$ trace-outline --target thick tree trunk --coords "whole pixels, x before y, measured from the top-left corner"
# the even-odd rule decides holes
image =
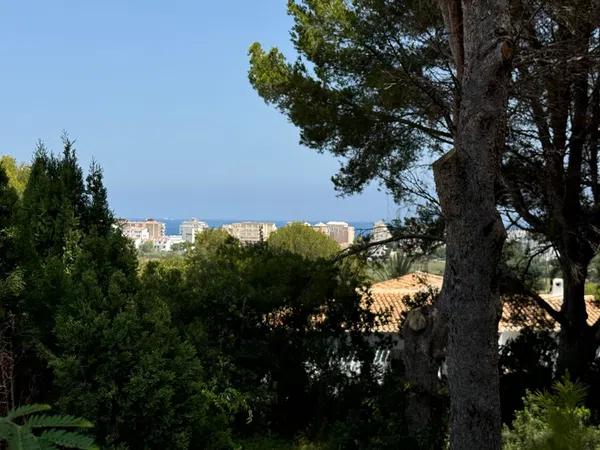
[[[443,386],[438,374],[445,357],[447,342],[447,325],[440,311],[434,306],[424,306],[410,311],[402,327],[402,335],[403,345],[402,358],[406,374],[406,378],[412,385],[416,385],[427,391],[436,392]]]
[[[501,446],[501,416],[499,394],[497,327],[501,309],[497,285],[497,269],[505,236],[504,227],[496,209],[495,184],[499,176],[500,150],[503,146],[506,102],[509,77],[510,40],[507,35],[508,25],[507,1],[464,1],[462,3],[462,22],[464,41],[464,66],[460,83],[460,102],[457,109],[455,140],[455,149],[434,164],[435,182],[446,223],[447,245],[447,256],[441,300],[441,307],[448,317],[448,376],[451,406],[450,445],[452,450],[499,450]]]
[[[439,310],[433,306],[424,306],[410,311],[402,329],[402,337],[404,345],[402,353],[406,379],[411,386],[408,395],[406,411],[410,431],[420,442],[422,448],[437,448],[439,443],[426,438],[437,434],[432,431],[440,421],[436,414],[436,403],[439,403],[440,391],[443,386],[439,374],[445,355],[447,344],[447,326]]]
[[[561,326],[559,338],[559,351],[557,363],[557,370],[560,375],[567,372],[574,378],[584,379],[595,357],[597,342],[591,327],[587,325],[587,314],[585,300],[585,283],[589,261],[576,261],[566,258],[563,266],[564,288],[564,296],[561,311],[566,320],[566,325]]]
[[[450,161],[436,163],[436,181],[447,224],[447,257],[441,301],[448,318],[449,333],[447,354],[448,376],[451,406],[451,448],[455,450],[484,449],[500,449],[501,416],[499,395],[498,340],[497,327],[501,309],[497,286],[497,268],[505,235],[502,223],[492,203],[486,202],[481,194],[487,189],[483,186],[477,191],[477,181],[464,182],[473,173],[465,167],[458,168],[457,156]],[[464,177],[457,181],[453,173],[461,173]],[[459,184],[462,189],[453,188],[450,184]]]

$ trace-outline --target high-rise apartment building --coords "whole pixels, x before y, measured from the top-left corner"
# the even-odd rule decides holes
[[[383,243],[392,237],[392,235],[384,221],[378,221],[374,223],[372,231],[371,240],[372,243]],[[384,258],[388,254],[389,250],[389,246],[385,244],[380,245],[372,247],[369,251],[369,256],[372,258]]]
[[[354,227],[348,225],[348,223],[339,221],[331,221],[326,224],[329,231],[329,236],[337,242],[343,247],[346,247],[353,243],[354,239],[354,234],[355,232]]]
[[[133,241],[134,247],[137,249],[145,242],[149,240],[149,234],[147,228],[127,227],[122,227],[122,231],[124,236]]]
[[[327,226],[328,225],[322,222],[319,222],[313,226],[313,229],[329,236],[329,231]]]
[[[371,241],[374,242],[379,242],[384,241],[393,237],[384,221],[378,221],[374,223],[372,232],[372,236]]]
[[[207,222],[200,221],[195,218],[190,220],[182,222],[180,226],[180,233],[184,241],[193,244],[195,241],[196,235],[209,228]]]
[[[248,244],[257,243],[261,241],[266,241],[271,233],[277,230],[275,223],[249,222],[239,222],[241,223],[224,224],[222,228],[232,236],[244,243]]]
[[[166,230],[166,224],[153,219],[148,219],[144,221],[137,221],[123,220],[118,223],[122,228],[124,235],[133,235],[144,229],[147,230],[148,236],[148,240],[156,241],[165,236]]]
[[[346,222],[336,221],[331,221],[326,223],[320,222],[313,226],[314,229],[327,235],[337,242],[342,248],[346,248],[353,243],[355,236],[355,229]]]

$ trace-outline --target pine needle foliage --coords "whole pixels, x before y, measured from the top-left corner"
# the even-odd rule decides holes
[[[43,404],[32,404],[18,407],[8,412],[6,416],[0,418],[0,442],[4,442],[9,450],[57,450],[63,448],[69,448],[87,450],[97,449],[92,439],[78,431],[78,429],[87,429],[93,426],[89,421],[69,415],[57,415],[39,414],[49,411],[51,406]]]
[[[586,395],[586,389],[565,376],[559,381],[555,383],[551,392],[528,392],[524,398],[525,408],[517,413],[511,429],[505,428],[504,433],[504,450],[594,450],[600,448],[600,428],[590,425],[590,410],[583,405]]]

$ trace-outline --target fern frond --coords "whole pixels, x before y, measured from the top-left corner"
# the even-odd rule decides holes
[[[6,436],[6,442],[9,450],[41,450],[40,445],[37,439],[31,432],[28,428],[16,426],[12,431],[9,436]]]
[[[79,433],[62,430],[46,430],[40,436],[38,440],[65,447],[86,450],[94,449],[94,442],[92,438]]]
[[[17,418],[35,413],[47,411],[51,409],[50,405],[44,404],[34,404],[30,405],[24,405],[10,411],[8,413],[6,417],[11,420]]]
[[[0,441],[6,442],[8,450],[59,450],[64,447],[86,450],[98,449],[94,445],[93,439],[77,432],[63,430],[59,428],[89,428],[93,426],[89,421],[69,415],[30,415],[40,412],[49,410],[51,406],[42,404],[21,406],[9,412],[6,417],[0,417]],[[23,425],[16,424],[13,419],[29,416]],[[40,436],[36,436],[32,431],[37,428],[48,428]]]
[[[27,421],[27,425],[32,428],[68,428],[72,427],[81,428],[90,428],[94,425],[92,423],[84,419],[68,415],[37,415],[30,417]]]
[[[49,442],[43,441],[39,441],[40,449],[41,450],[60,450],[60,448]]]

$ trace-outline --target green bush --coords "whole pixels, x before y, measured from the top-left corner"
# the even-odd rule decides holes
[[[511,428],[505,427],[503,434],[504,450],[594,450],[600,448],[600,428],[590,425],[590,410],[582,405],[587,391],[581,386],[564,377],[561,381],[555,383],[552,392],[545,392],[527,393],[524,399],[525,408],[517,413]]]
[[[372,313],[361,307],[362,296],[355,288],[364,284],[360,266],[338,263],[320,258],[310,259],[283,249],[274,249],[268,244],[245,246],[226,236],[205,232],[199,236],[194,249],[187,254],[185,267],[168,267],[157,263],[149,264],[142,276],[143,289],[149,294],[157,295],[168,305],[175,325],[185,340],[193,345],[204,369],[204,377],[220,390],[230,386],[244,396],[251,411],[251,418],[245,411],[236,417],[236,431],[244,436],[270,432],[290,439],[311,428],[310,437],[322,434],[322,428],[337,419],[339,409],[359,402],[358,387],[375,383],[372,364],[374,351],[365,338],[375,319]],[[359,374],[348,375],[345,362],[350,360],[366,362]]]

